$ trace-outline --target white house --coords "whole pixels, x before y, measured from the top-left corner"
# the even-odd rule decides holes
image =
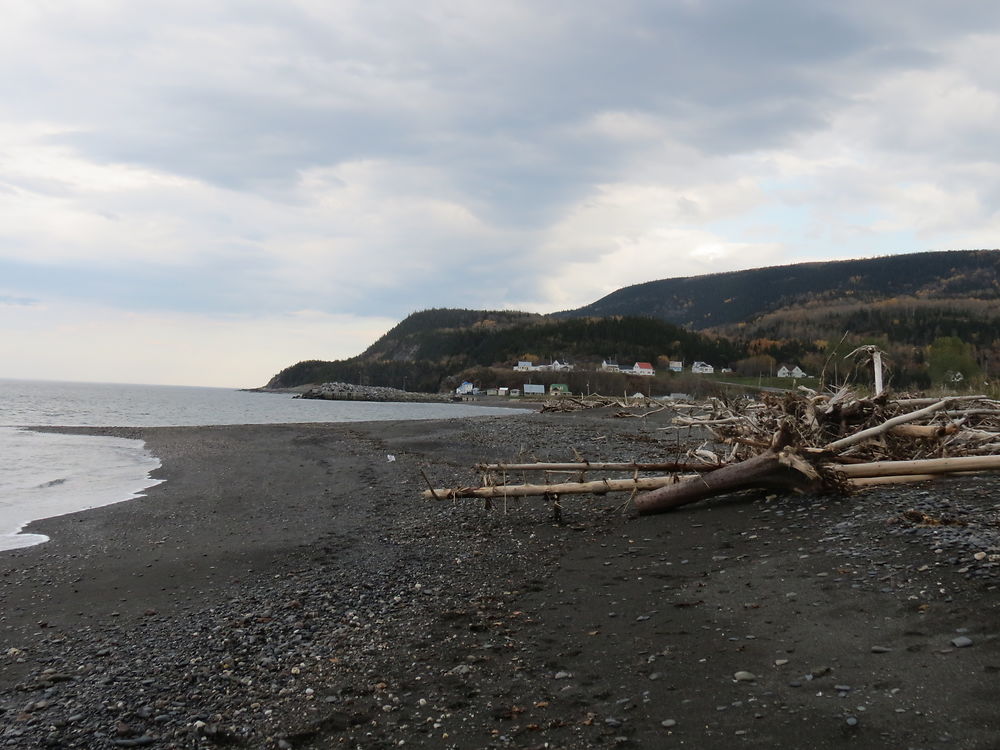
[[[455,395],[468,395],[473,393],[474,389],[474,384],[468,381],[464,381],[460,386],[455,389]]]
[[[522,391],[525,394],[537,394],[544,395],[545,391],[545,386],[542,384],[524,384]]]
[[[533,363],[529,361],[518,361],[517,365],[514,368],[515,371],[532,371],[536,369]]]
[[[710,374],[714,373],[714,367],[711,365],[701,361],[696,361],[692,364],[691,371],[692,373],[703,374]]]
[[[683,372],[683,361],[669,361],[669,370],[672,372]]]
[[[573,365],[567,362],[560,362],[557,360],[553,360],[550,366],[549,364],[549,369],[553,371],[572,371],[575,367]]]
[[[782,365],[778,370],[776,374],[778,378],[799,378],[806,377],[806,374],[802,371],[800,367],[796,365],[793,369],[789,369],[786,365]]]
[[[602,360],[601,366],[600,370],[608,372],[620,372],[620,367],[618,363],[612,360]]]
[[[636,362],[633,367],[631,372],[635,375],[647,376],[651,376],[655,375],[655,371],[652,365],[647,362]]]

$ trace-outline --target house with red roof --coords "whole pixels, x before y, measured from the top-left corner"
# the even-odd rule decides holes
[[[645,376],[651,376],[655,375],[655,371],[652,365],[647,362],[636,362],[632,369],[631,374]]]

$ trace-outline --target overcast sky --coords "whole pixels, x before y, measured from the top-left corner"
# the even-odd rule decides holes
[[[649,280],[804,261],[944,249],[996,248],[1000,198],[1000,4],[994,2],[738,0],[361,1],[347,0],[60,0],[7,0],[0,40],[0,377],[256,387],[296,360],[353,356],[410,312],[431,307],[510,308],[546,312],[584,305],[622,286]]]

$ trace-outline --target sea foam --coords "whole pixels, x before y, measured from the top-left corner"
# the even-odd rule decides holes
[[[142,491],[161,482],[148,474],[160,466],[160,461],[145,449],[143,441],[112,437],[75,435],[32,431],[0,426],[0,454],[4,468],[0,475],[0,550],[16,549],[47,541],[44,535],[19,533],[29,522],[141,497]]]

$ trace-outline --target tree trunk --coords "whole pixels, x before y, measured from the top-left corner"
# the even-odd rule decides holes
[[[729,465],[710,473],[681,483],[644,493],[636,498],[635,507],[641,515],[663,512],[676,507],[719,495],[741,490],[758,488],[803,491],[813,491],[819,487],[819,478],[817,473],[799,457],[787,452],[768,451],[740,463]]]

